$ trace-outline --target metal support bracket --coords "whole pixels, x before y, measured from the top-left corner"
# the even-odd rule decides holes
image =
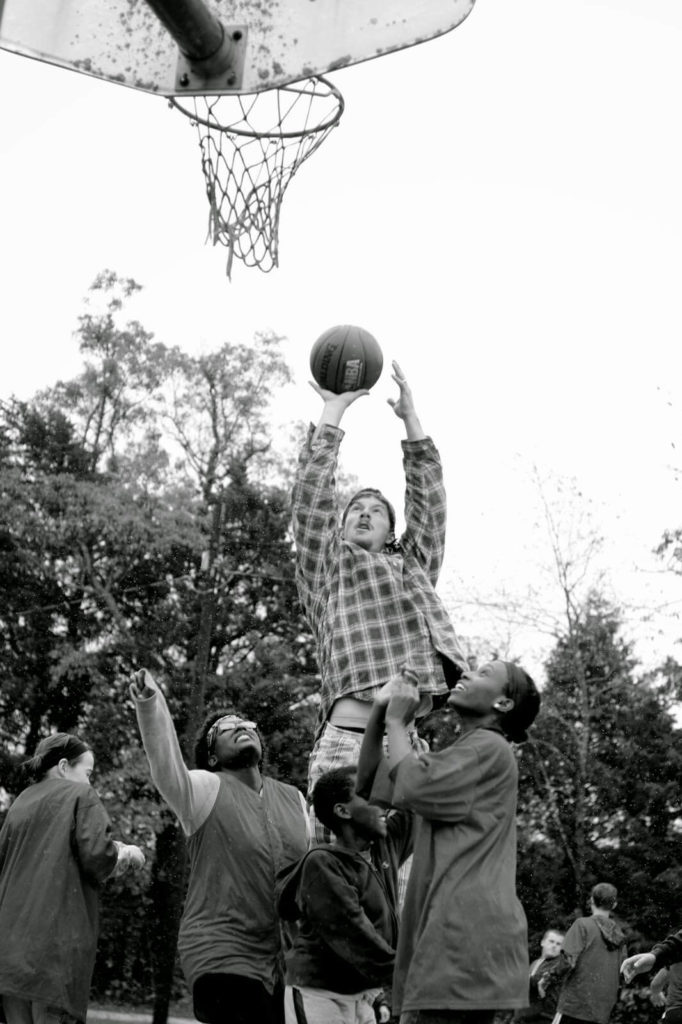
[[[202,61],[189,59],[181,53],[178,54],[175,78],[176,95],[197,93],[210,95],[213,91],[217,94],[240,91],[243,79],[248,30],[246,25],[226,25],[224,28],[226,37],[229,41],[229,62],[226,68],[218,74],[206,72],[202,67]]]

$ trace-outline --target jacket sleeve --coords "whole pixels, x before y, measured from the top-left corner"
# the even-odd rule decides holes
[[[149,764],[153,782],[163,798],[178,818],[185,833],[190,836],[207,818],[215,803],[219,788],[219,781],[215,773],[199,770],[188,770],[184,763],[174,725],[162,691],[153,682],[154,693],[149,697],[142,699],[133,696],[140,733]]]
[[[413,852],[414,838],[414,814],[408,810],[396,810],[388,811],[387,820],[387,839],[395,852],[398,864],[402,865]]]
[[[478,753],[474,747],[463,746],[455,751],[451,749],[436,754],[424,753],[417,756],[408,755],[394,768],[392,774],[394,778],[393,805],[399,808],[407,808],[429,820],[448,822],[461,821],[469,815],[480,773]]]
[[[362,908],[358,893],[345,877],[338,860],[334,855],[321,852],[308,857],[303,867],[299,891],[299,905],[307,920],[335,955],[367,977],[382,982],[389,982],[392,974],[395,952],[376,930]]]
[[[403,441],[403,462],[406,482],[405,501],[405,516],[406,528],[401,540],[403,550],[412,554],[427,574],[431,582],[435,587],[439,576],[444,556],[447,515],[447,505],[440,457],[433,441],[429,437],[418,441]]]
[[[116,867],[118,856],[118,847],[113,839],[110,821],[106,811],[95,791],[88,787],[83,787],[84,791],[76,800],[72,840],[74,851],[83,873],[94,883],[101,884],[110,876]]]
[[[655,969],[669,966],[672,964],[682,961],[682,929],[670,934],[663,940],[653,946],[651,951],[655,957]]]
[[[335,476],[339,447],[344,432],[327,424],[320,429],[317,438],[313,441],[314,427],[310,428],[307,439],[301,451],[292,494],[292,520],[296,554],[296,580],[300,596],[313,631],[318,630],[329,593],[329,577],[338,562],[340,538]]]

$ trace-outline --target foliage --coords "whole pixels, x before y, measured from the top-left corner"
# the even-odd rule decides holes
[[[567,633],[559,639],[548,661],[542,710],[520,760],[520,886],[533,931],[541,932],[548,917],[562,924],[584,910],[589,889],[599,880],[612,880],[621,891],[620,911],[632,925],[648,936],[664,933],[675,923],[674,910],[670,903],[670,868],[679,871],[679,778],[682,762],[679,734],[668,702],[649,679],[636,679],[630,647],[619,635],[620,620],[618,612],[593,593]]]
[[[159,1021],[178,983],[173,953],[184,880],[184,843],[177,824],[154,791],[136,736],[134,710],[126,689],[133,670],[150,667],[165,688],[188,760],[206,697],[211,706],[235,702],[257,719],[269,750],[270,773],[304,784],[304,761],[299,752],[310,747],[313,725],[308,696],[317,687],[311,640],[296,597],[286,491],[264,481],[271,444],[266,428],[268,401],[289,376],[275,335],[259,335],[250,346],[224,344],[218,352],[193,358],[156,342],[138,322],[124,320],[126,304],[140,286],[107,271],[96,280],[78,330],[85,369],[73,380],[60,382],[28,402],[11,400],[0,407],[0,582],[4,598],[0,616],[0,725],[5,743],[3,783],[11,796],[25,783],[15,766],[49,730],[80,731],[94,747],[99,775],[98,787],[109,809],[117,837],[142,844],[150,854],[144,874],[108,882],[103,897],[102,929],[94,987],[97,996],[144,1002],[156,988]]]

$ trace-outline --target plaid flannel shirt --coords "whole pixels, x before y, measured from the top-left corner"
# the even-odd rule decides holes
[[[419,674],[421,693],[439,694],[447,692],[442,657],[449,661],[460,671],[468,667],[451,622],[434,589],[443,560],[446,520],[446,501],[439,455],[431,438],[402,442],[406,481],[405,508],[406,529],[400,540],[400,552],[371,552],[342,539],[335,476],[342,430],[325,424],[314,441],[312,426],[300,457],[292,497],[297,589],[316,641],[321,680],[320,727],[325,722],[335,701],[344,695],[371,701],[383,684],[407,664]]]

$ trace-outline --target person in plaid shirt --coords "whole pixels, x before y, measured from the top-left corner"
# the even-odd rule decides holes
[[[446,502],[440,459],[433,441],[425,435],[416,412],[412,393],[398,364],[394,362],[392,375],[400,394],[388,403],[405,426],[406,438],[402,443],[406,481],[405,508],[406,529],[398,541],[394,536],[395,514],[391,503],[378,491],[367,487],[354,495],[340,518],[336,494],[335,473],[343,431],[338,427],[347,408],[368,390],[336,394],[312,384],[325,403],[318,426],[311,428],[300,456],[292,498],[298,592],[316,641],[321,680],[320,707],[316,740],[309,763],[309,795],[321,773],[356,761],[373,700],[383,686],[406,667],[417,676],[421,699],[418,717],[430,711],[433,696],[445,695],[468,666],[449,617],[435,591],[443,557],[446,525]]]

